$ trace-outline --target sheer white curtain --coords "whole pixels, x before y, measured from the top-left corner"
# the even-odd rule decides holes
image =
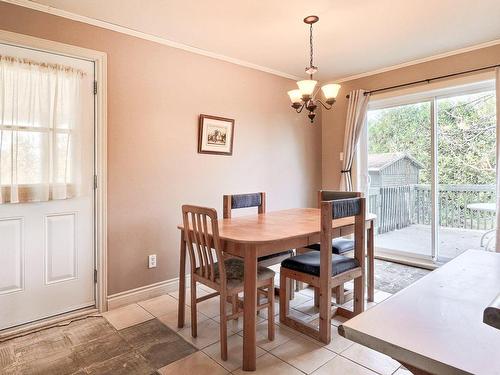
[[[352,190],[352,168],[354,160],[359,139],[365,123],[369,99],[369,95],[365,95],[365,90],[356,90],[349,93],[349,97],[343,147],[343,162],[341,174],[341,190],[350,191]]]
[[[496,131],[496,180],[497,178],[496,187],[496,227],[496,242],[495,246],[496,252],[500,252],[500,133],[499,129],[500,121],[500,68],[496,67],[496,120],[497,124]]]
[[[80,132],[82,114],[81,101],[81,83],[84,72],[60,65],[42,63],[8,56],[0,56],[0,203],[14,203],[66,199],[78,195],[81,185],[81,175],[79,168],[81,156]]]

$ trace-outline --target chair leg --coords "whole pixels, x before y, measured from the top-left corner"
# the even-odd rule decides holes
[[[344,289],[345,291],[343,284],[340,286],[338,286],[334,288],[332,288],[336,298],[336,302],[339,306],[345,303],[345,294]],[[315,287],[314,292],[314,303],[315,307],[319,307],[319,289]]]
[[[298,291],[297,292],[305,288],[306,286],[306,284],[302,282],[298,281],[295,281],[295,287],[294,291]],[[295,255],[299,255],[304,253],[308,251],[310,251],[304,248],[297,248],[295,251]]]
[[[238,311],[238,296],[237,294],[233,294],[231,297],[232,313],[232,314],[236,314]]]
[[[304,283],[300,282],[301,281],[296,281],[295,284],[295,291],[297,292],[303,289],[304,289]]]
[[[259,292],[257,292],[257,305],[258,307],[261,303],[261,296]],[[257,315],[260,316],[260,310],[257,310]]]
[[[233,316],[235,314],[238,312],[238,296],[237,294],[233,294],[231,297],[232,311]],[[233,319],[233,327],[236,329],[238,323],[238,319],[240,318],[236,317],[238,318]]]
[[[295,280],[291,279],[289,279],[289,289],[290,291],[289,296],[289,300],[293,300],[295,296]]]
[[[275,332],[274,311],[274,281],[275,280],[271,279],[271,283],[267,291],[268,292],[267,297],[269,306],[268,307],[268,340],[273,341],[275,337]]]
[[[336,299],[336,303],[339,305],[341,305],[345,303],[345,291],[344,284],[342,284],[334,288],[334,291]]]
[[[192,337],[197,337],[197,307],[196,298],[197,300],[196,291],[196,282],[193,277],[192,279],[191,277],[190,291],[191,299],[191,308],[190,306],[191,314],[191,333]]]
[[[280,292],[279,296],[280,300],[280,322],[285,322],[285,319],[288,314],[289,310],[289,294],[287,282],[287,278],[284,272],[280,272]]]
[[[364,277],[362,276],[361,276],[355,279],[354,278],[354,282],[353,309],[354,315],[357,315],[364,311],[365,287]]]
[[[330,285],[326,290],[322,290],[318,288],[319,292],[319,340],[325,344],[329,344],[331,340],[331,303],[332,289]]]
[[[319,307],[319,288],[315,287],[314,288],[314,305],[315,307]]]
[[[228,356],[227,351],[227,327],[226,304],[226,296],[223,291],[220,295],[220,343],[221,357],[223,361],[226,361]]]

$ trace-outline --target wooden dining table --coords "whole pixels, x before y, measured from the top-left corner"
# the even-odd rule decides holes
[[[484,311],[500,292],[500,253],[472,250],[468,250],[453,260],[419,280],[410,286],[365,312],[342,324],[339,328],[340,334],[351,340],[390,356],[401,363],[414,374],[467,374],[500,375],[500,331],[483,322]]]
[[[256,339],[257,263],[259,257],[275,254],[291,249],[300,248],[320,242],[320,210],[316,208],[296,208],[245,216],[218,220],[222,251],[230,255],[244,259],[243,340],[243,371],[256,371]],[[368,288],[367,297],[369,301],[373,301],[374,295],[374,221],[377,217],[371,213],[366,216],[367,242],[367,280]],[[186,273],[186,245],[184,240],[183,225],[178,225],[181,232],[180,251],[178,324],[179,329],[184,326],[185,308]],[[333,237],[339,237],[354,233],[354,217],[338,219],[332,221]]]

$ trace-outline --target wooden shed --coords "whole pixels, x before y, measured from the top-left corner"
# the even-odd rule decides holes
[[[400,186],[420,183],[419,182],[419,170],[423,168],[424,166],[409,154],[402,152],[391,153],[368,154],[368,169],[370,180],[370,187],[372,188],[383,187]]]

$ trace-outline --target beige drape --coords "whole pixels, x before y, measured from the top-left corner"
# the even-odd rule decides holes
[[[352,191],[352,174],[351,172],[354,159],[358,142],[365,123],[369,98],[369,96],[365,94],[365,90],[356,90],[349,93],[349,97],[346,122],[344,138],[343,155],[343,162],[341,174],[341,189],[345,191]]]
[[[500,123],[500,68],[496,67],[496,119],[497,123],[496,134],[496,204],[497,208],[496,213],[496,242],[495,246],[496,252],[500,252],[500,193],[500,131],[498,131],[498,126]]]

